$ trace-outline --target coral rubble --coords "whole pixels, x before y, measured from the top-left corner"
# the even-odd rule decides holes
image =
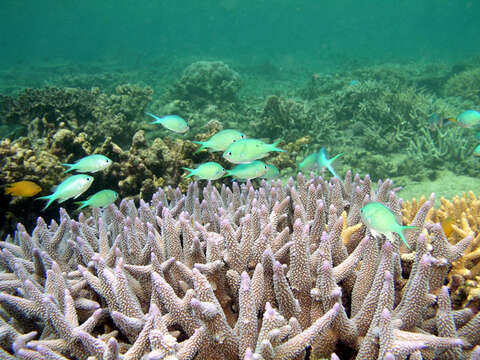
[[[409,233],[408,242],[415,251],[408,278],[404,280],[398,239],[375,238],[366,231],[360,220],[360,208],[368,200],[382,201],[400,216],[401,205],[390,180],[383,181],[373,190],[368,176],[362,179],[349,173],[343,182],[335,178],[328,182],[319,177],[306,177],[300,174],[285,185],[280,182],[264,182],[257,190],[249,183],[218,189],[209,184],[203,188],[192,182],[185,194],[179,189],[158,190],[148,204],[142,200],[137,208],[132,200],[123,200],[118,207],[112,205],[103,211],[95,210],[89,218],[82,214],[75,220],[61,209],[59,222],[46,223],[41,217],[30,235],[20,223],[14,236],[0,243],[0,290],[0,355],[6,359],[194,359],[270,359],[337,358],[376,359],[413,358],[438,359],[465,358],[480,341],[478,330],[480,315],[473,316],[472,311],[452,310],[448,289],[441,286],[446,266],[459,259],[473,239],[468,234],[455,245],[448,243],[441,228],[425,226],[425,218],[433,204],[433,197],[418,208],[411,223],[419,228]],[[427,236],[433,240],[427,245]]]

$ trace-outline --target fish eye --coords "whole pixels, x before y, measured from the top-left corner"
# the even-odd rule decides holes
[[[224,167],[223,169],[222,167],[222,172],[225,171]]]
[[[244,139],[245,137],[244,133],[243,135],[242,133],[241,138]]]
[[[267,169],[267,166],[265,164],[264,168]]]
[[[232,154],[232,152],[228,152],[228,155],[231,156]]]

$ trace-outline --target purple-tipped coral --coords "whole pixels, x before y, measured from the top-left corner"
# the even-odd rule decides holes
[[[177,189],[158,190],[150,203],[141,202],[139,209],[132,201],[125,200],[102,211],[94,209],[89,217],[82,214],[75,220],[62,210],[60,222],[47,225],[40,217],[31,235],[20,223],[13,238],[0,243],[0,357],[7,359],[21,358],[76,359],[298,359],[310,354],[312,358],[343,358],[343,354],[353,354],[358,359],[388,359],[410,357],[429,359],[463,358],[480,342],[478,332],[479,314],[453,312],[446,287],[436,297],[431,294],[431,281],[439,282],[438,263],[448,260],[434,258],[442,244],[422,235],[408,239],[418,251],[407,279],[403,279],[398,246],[368,233],[360,221],[359,210],[366,201],[374,199],[397,211],[399,203],[390,181],[383,182],[377,191],[371,189],[370,180],[348,175],[343,183],[334,178],[330,184],[320,177],[305,177],[299,173],[296,181],[263,183],[257,191],[250,183],[217,189],[209,183],[201,192],[197,183],[191,185],[186,195]],[[419,216],[416,225],[424,229],[424,218]]]

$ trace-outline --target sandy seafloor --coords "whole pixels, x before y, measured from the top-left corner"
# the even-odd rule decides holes
[[[457,195],[461,196],[465,192],[472,191],[478,198],[480,194],[480,179],[455,174],[447,170],[443,170],[436,179],[431,181],[427,180],[420,182],[411,182],[398,193],[401,198],[408,201],[414,197],[418,199],[421,195],[425,195],[427,197],[433,192],[436,196],[436,201],[435,206],[438,207],[439,205],[440,198],[443,197],[450,199]]]

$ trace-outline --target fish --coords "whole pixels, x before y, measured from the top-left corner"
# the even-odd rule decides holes
[[[41,211],[44,211],[50,206],[53,201],[57,200],[61,203],[71,198],[76,198],[86,191],[92,184],[94,180],[92,176],[81,174],[77,174],[79,175],[74,175],[67,178],[57,186],[52,194],[47,196],[38,197],[36,200],[49,200],[45,206]]]
[[[74,203],[81,206],[77,207],[77,211],[82,209],[86,207],[94,208],[102,208],[107,206],[113,203],[117,200],[119,196],[117,192],[112,190],[106,189],[98,192],[90,196],[87,200],[76,202]]]
[[[315,168],[319,165],[317,163],[317,159],[318,153],[316,152],[309,155],[301,162],[296,166],[301,170],[310,170]]]
[[[199,144],[202,146],[193,153],[195,154],[199,152],[204,149],[208,149],[213,152],[218,151],[224,151],[234,142],[238,140],[244,139],[247,137],[242,132],[232,129],[225,129],[215,134],[206,141],[193,141],[193,143]]]
[[[332,163],[339,157],[344,153],[342,153],[338,154],[332,158],[328,159],[326,151],[324,147],[322,147],[317,156],[316,160],[317,164],[320,169],[324,167],[326,167],[331,173],[334,177],[339,178],[339,177],[334,170],[332,166]]]
[[[109,158],[103,155],[97,154],[93,154],[95,155],[90,155],[78,160],[73,164],[69,164],[65,163],[61,165],[70,167],[63,173],[67,173],[74,170],[78,172],[82,173],[86,172],[93,173],[104,170],[110,166],[112,162]]]
[[[463,112],[456,118],[450,118],[446,120],[457,123],[460,126],[464,128],[471,128],[480,125],[480,112],[475,110],[467,110]]]
[[[268,166],[263,162],[259,160],[252,161],[254,162],[243,164],[239,164],[230,170],[226,170],[226,176],[231,176],[236,178],[240,180],[248,180],[264,176],[268,170]]]
[[[417,229],[417,226],[403,226],[399,224],[393,212],[383,204],[379,202],[370,202],[361,208],[361,217],[365,225],[369,228],[373,235],[379,234],[383,234],[387,236],[393,233],[397,233],[408,249],[411,250],[402,232],[403,230],[410,229]]]
[[[439,118],[438,114],[434,112],[433,114],[429,116],[428,121],[429,127],[431,131],[434,131],[439,129],[443,127],[443,119]]]
[[[349,84],[349,86],[354,86],[360,83],[360,81],[356,80],[351,80]]]
[[[480,157],[480,144],[478,145],[474,148],[472,155],[473,153],[473,156],[478,157]]]
[[[285,150],[280,149],[275,146],[281,141],[274,142],[273,144],[268,144],[260,140],[256,139],[243,139],[234,142],[223,152],[223,157],[230,162],[236,164],[246,164],[262,158],[268,156],[268,153],[273,151],[278,152],[284,152]]]
[[[188,131],[189,127],[186,121],[181,117],[177,115],[167,115],[160,118],[153,114],[147,112],[145,114],[154,118],[155,120],[150,124],[159,124],[167,129],[177,133],[184,133]]]
[[[23,197],[30,197],[34,196],[39,193],[42,189],[41,187],[32,181],[25,180],[10,184],[6,187],[5,192],[6,195],[16,196]]]
[[[280,175],[279,169],[275,166],[270,164],[267,164],[267,171],[263,176],[262,174],[261,178],[268,179],[274,179],[279,177]]]
[[[215,162],[207,162],[200,165],[196,168],[192,169],[184,167],[184,169],[191,172],[185,177],[195,176],[200,179],[211,180],[215,180],[221,178],[225,173],[225,169],[219,164]]]

